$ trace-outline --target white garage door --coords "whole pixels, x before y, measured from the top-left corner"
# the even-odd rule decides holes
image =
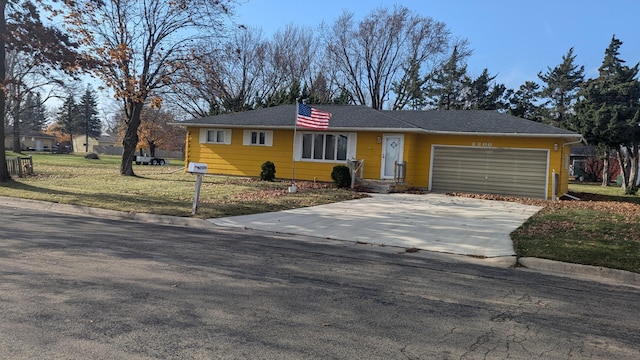
[[[536,198],[546,198],[548,159],[547,150],[514,149],[471,147],[433,146],[432,153],[431,183],[430,190],[436,192],[460,192],[494,194]]]

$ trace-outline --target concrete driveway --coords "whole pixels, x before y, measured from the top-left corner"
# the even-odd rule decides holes
[[[411,248],[455,254],[489,257],[511,256],[515,255],[509,234],[542,208],[506,202],[454,197],[438,194],[417,195],[413,194],[373,194],[368,198],[279,212],[214,219],[208,220],[219,226],[237,227],[281,233],[304,235],[331,239],[407,248]]]

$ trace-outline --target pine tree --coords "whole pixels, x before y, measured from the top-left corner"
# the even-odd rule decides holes
[[[411,61],[408,68],[405,69],[405,73],[401,80],[397,83],[394,83],[392,89],[396,96],[393,106],[393,110],[401,110],[408,106],[411,110],[418,110],[424,108],[427,104],[425,96],[425,91],[424,87],[428,80],[428,79],[420,76],[420,64],[415,61]]]
[[[542,97],[548,99],[545,105],[550,105],[547,109],[548,113],[548,117],[552,125],[566,128],[568,122],[573,113],[573,104],[577,99],[577,95],[581,85],[584,81],[584,66],[579,66],[574,63],[576,58],[573,52],[573,47],[562,58],[562,63],[552,69],[548,67],[546,73],[538,72],[538,76],[545,84],[541,92]]]
[[[22,133],[33,132],[41,132],[44,128],[47,122],[46,108],[42,100],[40,93],[33,93],[29,92],[22,106],[21,124],[20,124]]]
[[[59,109],[56,125],[54,130],[70,136],[71,150],[73,153],[73,134],[77,133],[83,129],[84,127],[83,117],[79,107],[76,103],[74,97],[70,95]]]
[[[491,83],[495,80],[496,76],[491,76],[486,68],[485,68],[480,76],[469,82],[468,89],[465,94],[465,108],[475,110],[496,110],[508,108],[504,97],[507,88],[502,84]]]
[[[521,85],[517,91],[509,90],[509,108],[507,112],[511,115],[527,119],[538,122],[543,122],[544,117],[543,117],[541,108],[537,104],[540,93],[540,85],[532,81],[526,81],[525,84]]]
[[[632,67],[624,65],[624,61],[619,56],[619,50],[622,42],[614,36],[605,52],[605,56],[599,71],[598,78],[588,80],[580,92],[580,100],[575,104],[576,119],[570,123],[572,128],[583,134],[589,143],[605,149],[603,177],[603,186],[607,186],[609,182],[608,163],[610,148],[615,152],[623,172],[623,188],[627,194],[636,193],[638,189],[636,182],[638,166],[638,149],[640,142],[640,89],[640,83],[637,79],[638,71],[638,64]]]
[[[90,137],[96,139],[101,136],[101,122],[97,115],[98,115],[97,102],[95,94],[91,88],[87,87],[79,105],[80,120],[82,123],[82,133],[85,137],[85,152],[88,152],[88,141]]]
[[[428,77],[428,85],[426,91],[426,96],[430,105],[437,109],[444,110],[459,110],[465,108],[465,93],[468,89],[470,80],[467,74],[467,66],[464,62],[464,57],[459,52],[456,45],[453,50],[451,55],[446,62],[432,72]]]

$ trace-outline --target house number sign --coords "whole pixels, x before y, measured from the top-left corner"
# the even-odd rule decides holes
[[[493,146],[491,142],[475,142],[475,141],[471,143],[471,146],[484,147],[491,147]]]

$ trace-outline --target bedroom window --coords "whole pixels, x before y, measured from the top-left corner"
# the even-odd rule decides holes
[[[227,129],[200,129],[200,143],[217,144],[231,144],[231,130]]]
[[[243,145],[250,146],[272,146],[273,142],[273,132],[264,130],[244,130],[243,135]]]
[[[225,132],[222,130],[208,130],[207,135],[207,142],[210,143],[225,143]]]

